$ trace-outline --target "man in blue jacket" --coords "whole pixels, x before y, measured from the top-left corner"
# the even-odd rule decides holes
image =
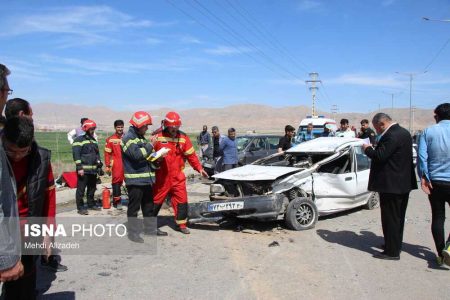
[[[224,171],[229,170],[238,166],[238,156],[237,143],[235,139],[236,135],[236,132],[234,128],[229,128],[228,131],[228,136],[222,139],[220,143],[220,150],[223,154],[223,159]]]
[[[432,221],[431,228],[433,237],[437,251],[437,261],[439,265],[445,264],[450,266],[450,233],[446,242],[444,229],[445,217],[445,211],[446,201],[450,206],[450,107],[450,103],[444,103],[437,106],[434,112],[435,116],[436,124],[426,129],[420,137],[418,156],[419,161],[418,166],[418,173],[421,180],[421,186],[423,191],[428,195],[432,213]]]

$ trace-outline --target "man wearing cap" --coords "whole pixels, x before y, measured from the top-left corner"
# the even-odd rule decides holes
[[[88,209],[93,210],[100,210],[100,208],[95,205],[94,197],[96,186],[98,168],[102,167],[102,163],[100,158],[98,145],[97,141],[94,137],[94,133],[96,128],[96,123],[92,120],[87,119],[83,124],[82,128],[85,134],[76,138],[72,145],[73,158],[76,164],[77,180],[76,201],[78,213],[82,215],[87,215],[88,211],[84,207],[84,202],[83,197],[87,187],[87,201]]]
[[[178,113],[174,112],[170,112],[166,114],[164,122],[164,130],[158,134],[154,145],[155,151],[159,151],[164,148],[168,149],[168,155],[160,162],[160,167],[156,172],[156,183],[154,189],[154,201],[155,205],[153,215],[157,216],[162,205],[167,196],[170,195],[173,209],[174,209],[175,219],[179,231],[185,234],[191,233],[187,227],[187,217],[188,207],[187,202],[186,177],[184,173],[185,161],[187,160],[192,167],[204,177],[208,177],[201,164],[196,154],[189,137],[183,132],[179,130],[181,123],[181,119]]]
[[[155,172],[157,160],[153,155],[153,146],[145,137],[149,125],[152,125],[152,118],[147,112],[139,111],[134,113],[130,121],[131,126],[126,134],[122,137],[122,157],[124,172],[125,183],[128,191],[129,201],[127,213],[128,221],[128,237],[132,242],[141,243],[145,241],[140,237],[139,222],[137,218],[139,210],[141,210],[144,218],[144,235],[152,235],[155,233],[152,226],[151,217],[154,210],[153,199],[153,185],[155,182]],[[166,237],[167,233],[157,229],[155,234]]]

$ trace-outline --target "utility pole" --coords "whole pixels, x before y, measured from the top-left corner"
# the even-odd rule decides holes
[[[338,106],[335,104],[333,104],[331,108],[332,118],[332,119],[336,120],[337,115],[338,111]]]
[[[412,129],[411,133],[414,133],[414,123],[416,108],[416,106],[413,106],[412,109]]]
[[[412,129],[412,86],[413,76],[416,76],[420,74],[426,73],[428,71],[423,71],[425,72],[415,73],[405,73],[395,72],[398,74],[405,75],[409,76],[409,81],[410,85],[409,90],[409,130],[411,133]]]
[[[309,73],[310,79],[305,81],[306,84],[311,84],[311,86],[309,86],[309,90],[311,91],[312,95],[312,117],[316,117],[315,103],[316,99],[316,92],[318,89],[319,88],[315,85],[318,83],[321,83],[322,81],[317,79],[319,74],[316,72],[311,72],[313,73]]]
[[[392,93],[384,92],[383,90],[383,94],[384,93],[391,96],[391,117],[394,118],[394,97],[395,95],[399,95],[403,93],[402,92],[398,93]]]

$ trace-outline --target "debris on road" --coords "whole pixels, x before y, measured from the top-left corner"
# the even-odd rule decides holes
[[[276,241],[274,241],[267,246],[270,247],[280,246],[280,244]]]

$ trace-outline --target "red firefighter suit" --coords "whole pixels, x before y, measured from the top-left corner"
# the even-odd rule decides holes
[[[122,160],[121,137],[116,133],[106,139],[106,142],[104,152],[105,161],[106,167],[112,169],[112,177],[113,199],[113,204],[120,202],[121,194],[121,187],[124,180],[124,173]]]
[[[203,169],[189,138],[185,133],[179,131],[174,139],[165,131],[157,133],[155,140],[154,149],[156,152],[162,148],[169,148],[170,150],[160,164],[160,168],[156,170],[156,182],[153,187],[155,210],[159,210],[166,197],[170,195],[177,225],[181,228],[186,228],[187,218],[187,202],[186,178],[183,171],[185,166],[185,159],[198,173]]]

